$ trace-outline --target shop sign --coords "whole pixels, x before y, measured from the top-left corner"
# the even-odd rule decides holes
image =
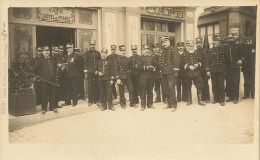
[[[75,14],[74,9],[68,8],[37,8],[37,19],[40,21],[56,22],[61,23],[71,23],[71,24],[75,22]]]
[[[153,15],[164,16],[176,18],[183,18],[183,14],[184,10],[183,8],[179,8],[167,7],[142,7],[142,10],[149,14]]]

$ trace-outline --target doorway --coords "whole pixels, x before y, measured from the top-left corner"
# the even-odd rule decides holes
[[[58,27],[40,26],[36,26],[36,42],[37,46],[42,46],[47,45],[51,47],[53,45],[58,46],[56,45],[61,45],[65,46],[68,43],[72,43],[75,47],[75,29],[73,28],[64,28]]]

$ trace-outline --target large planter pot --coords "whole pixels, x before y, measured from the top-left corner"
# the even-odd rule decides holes
[[[14,116],[21,116],[25,115],[34,114],[36,113],[36,93],[34,92],[32,93],[10,93],[9,96],[9,113]]]

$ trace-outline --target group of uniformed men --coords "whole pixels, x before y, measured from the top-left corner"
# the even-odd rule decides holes
[[[103,48],[101,53],[95,49],[97,43],[93,40],[90,41],[90,50],[81,55],[79,48],[73,48],[73,44],[67,44],[65,53],[62,45],[58,46],[52,46],[51,53],[48,46],[40,47],[37,48],[36,57],[32,62],[33,70],[40,82],[35,87],[38,97],[41,101],[42,109],[42,113],[46,113],[48,101],[50,110],[57,112],[57,108],[64,106],[69,105],[76,106],[79,98],[85,100],[84,85],[84,79],[87,78],[88,88],[88,105],[96,104],[101,105],[101,111],[108,109],[115,111],[112,101],[117,98],[116,83],[119,87],[120,99],[120,105],[125,110],[127,101],[124,90],[126,86],[129,94],[130,107],[138,107],[140,96],[142,112],[146,108],[153,108],[153,87],[156,94],[155,103],[162,101],[168,105],[164,108],[172,108],[173,113],[177,108],[177,102],[184,101],[189,105],[192,104],[192,95],[191,88],[193,83],[197,90],[198,105],[205,106],[205,103],[210,103],[210,97],[208,80],[211,76],[213,97],[213,104],[218,103],[222,106],[231,101],[238,104],[239,96],[240,70],[241,66],[244,76],[244,100],[251,95],[254,99],[255,57],[255,46],[252,40],[248,39],[245,44],[238,44],[238,39],[231,35],[222,42],[218,34],[213,37],[213,46],[211,49],[203,48],[203,42],[202,38],[196,38],[196,51],[194,48],[194,41],[178,42],[176,47],[171,47],[169,37],[162,37],[162,49],[159,48],[159,44],[154,44],[152,54],[148,45],[142,45],[141,55],[137,55],[138,51],[137,45],[131,45],[132,54],[131,58],[126,56],[126,49],[125,45],[119,45],[120,54],[116,54],[117,46],[111,44],[111,54],[108,56],[108,50]],[[59,101],[66,101],[62,106],[57,105]],[[225,101],[225,93],[229,100]],[[175,85],[177,89],[177,97],[176,94]]]

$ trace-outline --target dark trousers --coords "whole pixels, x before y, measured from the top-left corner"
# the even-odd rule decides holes
[[[201,76],[196,76],[194,77],[186,77],[185,80],[184,79],[187,88],[187,92],[191,92],[192,82],[193,82],[197,90],[197,94],[198,96],[203,94],[202,93],[203,81]]]
[[[214,73],[211,73],[212,89],[213,94],[214,98],[215,101],[220,102],[225,102],[225,94],[224,85],[225,73],[223,72],[218,72]]]
[[[41,103],[41,98],[42,100],[41,93],[41,87],[40,82],[36,81],[34,83],[34,89],[36,93],[36,105],[40,105]]]
[[[134,103],[137,104],[139,103],[139,97],[140,93],[139,88],[140,79],[139,75],[131,75],[132,85],[133,85],[133,89],[134,95],[133,93],[134,97]]]
[[[154,81],[154,90],[156,94],[156,100],[161,101],[161,96],[163,100],[164,101],[165,101],[167,97],[166,91],[164,91],[164,88],[162,86],[162,79],[160,78],[156,78]],[[162,91],[162,95],[161,93]]]
[[[254,71],[250,70],[250,72],[248,69],[247,71],[243,71],[244,81],[244,96],[249,97],[251,93],[251,95],[254,99],[255,87],[255,76]]]
[[[184,77],[182,76],[178,76],[177,83],[177,100],[179,101],[183,100],[181,101],[187,101],[188,97],[187,99],[187,89],[186,85],[184,81]]]
[[[115,82],[111,85],[112,91],[112,93],[115,98],[117,98],[117,93],[115,85],[116,85],[116,80],[113,81]]]
[[[78,80],[78,93],[80,98],[85,98],[84,82],[84,76],[80,76]]]
[[[120,104],[121,106],[125,106],[126,105],[126,101],[124,93],[124,89],[126,85],[127,88],[129,93],[130,106],[134,106],[135,103],[134,102],[133,87],[132,82],[130,78],[126,79],[121,80],[122,84],[119,85],[120,99]]]
[[[54,109],[55,107],[55,101],[56,87],[50,84],[44,82],[40,82],[41,90],[41,102],[42,110],[46,110],[47,112],[47,106],[49,102],[49,106],[50,110]]]
[[[113,107],[112,100],[112,89],[110,83],[110,81],[108,80],[98,80],[99,91],[100,95],[100,100],[102,104],[102,108],[107,109],[107,104],[108,106],[108,108],[112,109],[111,108]]]
[[[147,106],[148,108],[151,107],[152,107],[153,103],[153,91],[154,79],[152,78],[140,78],[140,91],[141,103],[141,107],[144,108]],[[147,99],[146,101],[146,97],[147,95]]]
[[[65,78],[66,94],[65,103],[69,105],[70,103],[71,105],[71,99],[73,100],[73,104],[76,104],[78,100],[78,89],[77,85],[78,81],[78,77],[67,77]]]
[[[87,77],[88,81],[88,101],[92,103],[94,103],[99,100],[97,85],[97,76],[93,73],[88,73]]]
[[[210,98],[209,87],[208,81],[209,77],[207,75],[205,71],[204,73],[202,73],[203,86],[202,89],[202,99],[203,101],[207,101],[208,100],[209,102]]]
[[[175,90],[175,86],[177,82],[177,77],[175,77],[173,73],[169,74],[163,74],[162,77],[162,86],[165,91],[168,91],[166,92],[167,94],[168,106],[171,107],[177,107],[176,94]]]
[[[227,70],[226,85],[226,93],[228,97],[232,100],[238,100],[239,95],[239,91],[240,75],[240,69],[238,68],[230,68]]]

